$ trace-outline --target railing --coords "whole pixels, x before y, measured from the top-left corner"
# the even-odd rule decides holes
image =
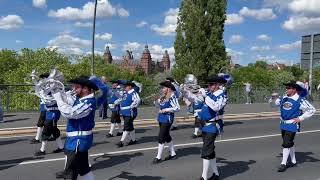
[[[3,110],[7,112],[18,111],[31,111],[38,110],[39,106],[39,98],[29,92],[33,89],[33,85],[0,85],[0,101],[2,105]],[[285,89],[272,89],[265,87],[255,87],[250,94],[250,98],[252,103],[267,103],[270,96],[272,92],[278,92],[281,96]],[[243,86],[232,86],[228,90],[229,103],[234,104],[239,104],[246,103],[247,99],[247,96]],[[152,105],[155,98],[159,93],[159,86],[151,85],[144,85],[142,94],[141,92],[142,105],[147,106]],[[314,89],[312,97],[308,98],[314,101],[319,101],[320,99],[319,93]],[[183,102],[180,103],[183,104]]]

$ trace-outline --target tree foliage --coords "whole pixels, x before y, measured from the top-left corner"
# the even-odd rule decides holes
[[[207,78],[209,74],[213,73],[215,74],[219,72],[222,67],[226,66],[226,54],[224,42],[223,40],[224,24],[226,17],[226,0],[186,0],[182,1],[179,13],[176,39],[174,44],[175,52],[176,64],[173,71],[174,76],[179,80],[182,80],[186,74],[194,74],[198,78],[200,82],[204,82]]]

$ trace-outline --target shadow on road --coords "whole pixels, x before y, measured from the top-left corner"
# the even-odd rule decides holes
[[[0,147],[2,145],[7,145],[12,144],[23,141],[26,141],[28,139],[17,139],[13,140],[8,140],[2,141],[1,139],[0,143]]]
[[[243,124],[243,122],[239,121],[225,121],[224,124],[224,126],[234,125]]]
[[[109,180],[116,179],[114,178],[119,178],[131,180],[161,180],[162,178],[163,177],[155,176],[146,176],[148,175],[140,176],[135,176],[131,173],[129,172],[125,172],[123,171],[122,173],[114,177],[109,178]]]
[[[186,147],[188,148],[177,149],[176,153],[179,159],[179,157],[186,157],[190,155],[199,155],[199,159],[200,158],[201,150],[203,148],[199,147]]]
[[[245,161],[229,161],[223,158],[217,158],[218,163],[223,163],[224,165],[218,167],[220,174],[220,179],[224,179],[228,177],[231,177],[238,174],[241,174],[249,170],[251,168],[248,166],[257,162],[253,160]]]
[[[28,158],[13,159],[0,161],[0,171],[3,170],[16,166],[20,163],[26,161],[36,160],[43,159],[43,157],[26,157]]]
[[[4,123],[10,123],[20,121],[30,120],[30,118],[17,118],[19,119],[5,120]]]
[[[17,115],[5,115],[2,117],[12,117]]]
[[[137,140],[139,144],[151,142],[157,143],[158,141],[158,136],[146,136],[142,137]]]
[[[93,170],[103,169],[115,166],[120,164],[129,162],[131,158],[132,158],[144,155],[142,154],[144,153],[138,152],[133,154],[115,155],[103,155],[98,157],[94,159],[94,163],[92,167],[92,171]]]

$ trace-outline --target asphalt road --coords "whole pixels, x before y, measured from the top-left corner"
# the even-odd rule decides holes
[[[278,128],[279,120],[277,119],[238,120],[230,122],[226,122],[225,133],[216,144],[216,151],[221,179],[232,180],[320,180],[320,145],[319,141],[320,133],[320,125],[319,116],[314,117],[302,123],[302,132],[296,136],[296,152],[298,166],[290,169],[283,173],[278,173],[277,168],[281,161],[280,153],[282,153],[280,132]],[[120,137],[109,138],[105,138],[106,131],[100,131],[95,134],[94,139],[95,145],[90,151],[90,159],[96,180],[124,179],[137,180],[158,180],[162,179],[179,180],[198,180],[202,171],[202,161],[200,157],[201,147],[201,139],[194,139],[190,138],[193,128],[189,125],[183,125],[176,131],[172,131],[173,141],[176,145],[178,160],[166,161],[156,165],[152,165],[151,163],[157,152],[157,139],[158,127],[153,127],[141,128],[137,129],[137,136],[138,144],[121,148],[116,148],[115,143],[119,141]],[[34,151],[38,150],[41,145],[30,145],[29,140],[33,137],[19,137],[15,138],[0,138],[0,180],[55,180],[54,173],[63,169],[64,165],[64,157],[63,153],[57,154],[48,154],[43,157],[37,158],[33,156]],[[49,152],[56,148],[55,143],[51,142],[46,151]],[[167,150],[165,150],[163,155],[167,155]]]
[[[37,122],[39,116],[39,112],[32,112],[26,113],[20,112],[16,112],[14,113],[9,113],[5,114],[4,119],[5,123],[0,123],[0,129],[5,128],[9,128],[26,127],[35,126]],[[226,114],[230,114],[249,113],[263,112],[278,111],[278,108],[273,108],[268,104],[230,104],[225,108]],[[154,107],[143,107],[138,109],[138,115],[137,119],[153,119],[157,117],[158,109]],[[185,106],[182,106],[180,111],[175,115],[177,116],[181,116],[182,117],[187,116],[187,110]],[[106,119],[102,120],[102,119],[98,117],[98,110],[96,113],[96,120],[97,122],[106,121],[110,121],[110,118]],[[59,124],[64,124],[66,123],[65,119],[62,116],[60,120],[59,119]],[[108,115],[110,116],[111,114],[109,111]]]

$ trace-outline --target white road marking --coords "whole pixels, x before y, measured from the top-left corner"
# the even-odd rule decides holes
[[[136,152],[146,151],[150,150],[154,150],[158,148],[159,147],[149,147],[145,148],[142,148],[129,150],[117,151],[110,152],[104,153],[91,154],[90,157],[94,157],[106,155],[111,155],[127,153]],[[272,137],[281,136],[281,134],[268,134],[270,135],[253,136],[249,137],[235,138],[221,140],[217,140],[216,143],[229,142],[239,141],[248,140],[259,139]],[[18,165],[22,165],[35,164],[49,162],[59,161],[63,161],[66,159],[64,158],[55,158],[53,159],[40,160],[24,161],[26,162],[8,164],[4,165],[0,165],[0,167],[14,166]],[[177,144],[176,143],[175,147],[181,147],[197,145],[201,145],[203,143],[201,142],[197,142],[193,143]],[[304,134],[320,132],[320,129],[316,130],[311,130],[297,133],[300,134]]]

